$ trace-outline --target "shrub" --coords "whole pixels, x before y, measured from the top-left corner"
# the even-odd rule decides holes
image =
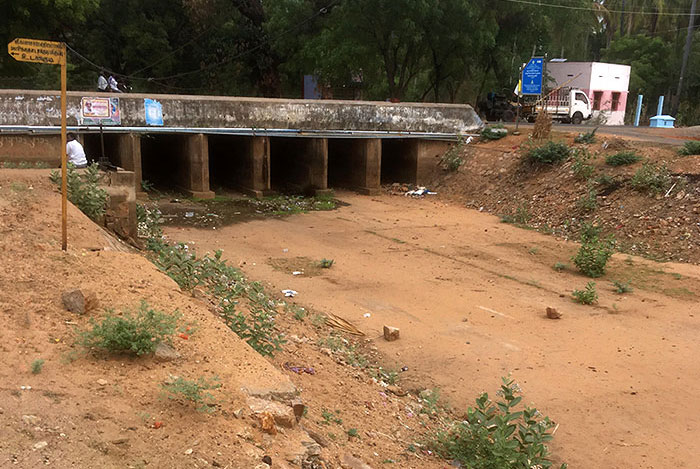
[[[595,282],[588,282],[584,290],[575,290],[571,293],[575,301],[581,304],[588,305],[592,304],[597,301],[598,297],[595,287]]]
[[[700,141],[687,141],[684,145],[679,151],[679,155],[683,156],[700,155]]]
[[[595,169],[593,165],[589,164],[588,161],[594,157],[584,148],[580,148],[575,150],[574,151],[574,162],[572,166],[572,170],[577,177],[582,180],[587,180],[591,178],[594,173]]]
[[[585,133],[580,133],[575,137],[574,142],[580,144],[591,144],[595,142],[596,140],[595,134],[598,129],[597,127],[592,130],[592,131]]]
[[[508,133],[506,128],[501,124],[490,126],[491,127],[485,127],[481,132],[481,138],[488,141],[492,141],[501,139],[505,137]]]
[[[141,355],[154,352],[159,343],[169,339],[176,329],[179,313],[167,314],[150,308],[146,302],[142,300],[137,313],[126,312],[120,316],[110,313],[99,323],[93,319],[91,322],[92,328],[79,333],[77,343],[86,348],[94,348],[113,353],[131,353]]]
[[[163,237],[162,224],[162,212],[157,208],[151,208],[143,204],[136,203],[136,208],[138,236],[142,238],[154,238],[159,239]]]
[[[670,172],[667,167],[663,164],[659,166],[653,163],[647,162],[636,172],[630,182],[630,185],[635,189],[639,191],[646,191],[655,194],[665,191],[670,186],[671,180]]]
[[[540,146],[530,148],[527,153],[527,157],[530,161],[541,164],[552,164],[560,162],[567,159],[571,155],[571,150],[565,143],[549,141],[548,142]]]
[[[519,225],[526,225],[532,217],[529,211],[528,203],[523,203],[517,207],[513,214],[508,214],[501,216],[501,222]]]
[[[467,144],[465,139],[460,138],[457,143],[449,148],[442,157],[441,160],[442,167],[446,170],[452,172],[456,171],[464,164],[464,160],[461,155],[463,154],[464,149]]]
[[[101,179],[99,169],[99,165],[95,163],[88,166],[82,175],[77,171],[73,165],[69,163],[67,169],[67,183],[68,199],[85,214],[93,220],[97,220],[104,215],[108,196],[107,192],[98,185]],[[61,182],[61,174],[57,171],[52,171],[50,177],[51,181],[60,186]]]
[[[476,469],[510,469],[551,468],[552,462],[548,459],[549,451],[545,443],[553,438],[550,431],[554,424],[548,417],[542,418],[536,409],[527,407],[521,410],[515,410],[523,397],[517,395],[520,390],[512,380],[504,378],[498,394],[502,397],[494,403],[486,392],[476,399],[476,407],[467,409],[466,418],[437,433],[428,445],[441,457],[458,461],[465,467]]]
[[[323,268],[327,269],[332,267],[334,260],[332,259],[325,259],[325,258],[320,261],[320,267]]]
[[[594,278],[601,277],[605,272],[607,262],[613,253],[615,244],[614,237],[609,237],[603,240],[600,237],[598,228],[591,225],[584,225],[581,235],[581,246],[576,255],[572,259],[573,263],[578,267],[581,272],[590,277]]]
[[[566,270],[567,266],[566,264],[561,262],[558,262],[554,264],[553,269],[558,272],[562,272],[562,271]]]
[[[641,160],[643,158],[634,151],[623,151],[607,156],[604,162],[608,165],[613,166],[620,166],[633,164]]]
[[[604,189],[610,188],[616,185],[617,185],[617,183],[614,178],[609,175],[605,174],[602,174],[596,178],[594,181]]]
[[[162,385],[161,386],[169,399],[182,399],[194,403],[198,411],[203,412],[212,412],[216,401],[213,395],[207,391],[217,389],[221,387],[218,377],[207,379],[203,377],[199,377],[196,381],[192,380],[188,380],[178,377],[169,382]]]
[[[31,364],[31,370],[32,374],[38,374],[42,371],[45,360],[41,359],[35,359]]]

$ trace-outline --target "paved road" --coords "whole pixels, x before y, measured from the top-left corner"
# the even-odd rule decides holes
[[[700,140],[700,126],[692,127],[668,129],[662,129],[645,127],[623,126],[603,126],[598,129],[597,133],[603,135],[612,135],[655,143],[679,146],[683,145],[686,140]],[[553,130],[563,132],[588,132],[595,127],[591,124],[574,125],[570,124],[553,123]],[[528,123],[520,123],[519,129],[530,129],[535,125]],[[513,130],[516,124],[507,124],[508,130]]]

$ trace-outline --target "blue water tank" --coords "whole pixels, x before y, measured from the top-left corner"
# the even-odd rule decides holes
[[[650,127],[665,128],[674,128],[674,123],[676,119],[669,115],[658,115],[650,118]]]

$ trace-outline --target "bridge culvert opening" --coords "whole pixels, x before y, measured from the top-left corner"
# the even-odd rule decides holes
[[[255,170],[251,147],[252,143],[252,137],[225,135],[208,135],[210,187],[217,193],[219,189],[240,190],[254,187],[253,179]]]
[[[381,184],[402,183],[416,183],[417,177],[417,141],[410,139],[383,139],[381,153]]]
[[[102,141],[99,133],[79,134],[78,139],[83,145],[88,162],[97,162],[102,156]],[[118,166],[118,158],[117,154],[118,148],[118,140],[119,136],[115,134],[103,134],[102,138],[104,138],[104,156],[113,164]]]
[[[292,193],[312,195],[319,189],[327,189],[327,139],[283,137],[271,137],[270,142],[270,180],[272,190],[283,193]]]
[[[366,155],[363,149],[365,142],[359,139],[328,139],[328,186],[332,188],[338,188],[353,189],[365,186]]]
[[[183,167],[183,163],[188,158],[187,149],[187,135],[159,135],[142,135],[141,140],[141,150],[142,180],[152,184],[159,190],[176,190],[181,191],[187,187],[187,172]]]

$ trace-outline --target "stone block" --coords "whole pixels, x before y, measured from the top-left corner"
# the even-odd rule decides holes
[[[399,339],[400,335],[400,330],[397,328],[385,325],[383,328],[383,333],[385,340],[390,341],[394,341]]]

